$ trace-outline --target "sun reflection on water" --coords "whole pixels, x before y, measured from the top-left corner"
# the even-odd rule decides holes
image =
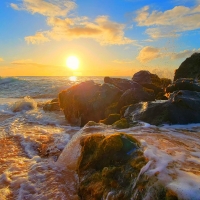
[[[77,81],[77,77],[76,76],[72,76],[68,78],[70,79],[69,80],[73,82]]]

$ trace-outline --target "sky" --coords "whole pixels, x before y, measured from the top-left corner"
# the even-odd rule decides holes
[[[0,2],[0,76],[111,76],[131,76],[139,70],[147,70],[162,77],[173,78],[175,69],[177,69],[184,60],[195,52],[200,52],[200,0],[165,0],[167,1],[135,0],[48,0],[5,0]],[[76,70],[69,69],[66,65],[66,59],[71,55],[76,56],[79,60],[79,68]]]

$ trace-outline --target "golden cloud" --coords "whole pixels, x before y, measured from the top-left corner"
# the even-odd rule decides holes
[[[135,19],[139,26],[157,26],[153,28],[148,28],[146,32],[148,34],[153,38],[167,37],[171,37],[178,36],[180,32],[199,29],[200,27],[200,5],[197,6],[193,8],[191,8],[183,6],[177,6],[170,10],[169,10],[162,12],[156,11],[156,10],[151,12],[149,11],[149,7],[147,6],[138,11],[137,12],[137,16]]]
[[[59,40],[63,39],[68,40],[70,40],[78,38],[91,38],[97,41],[102,45],[116,45],[133,44],[137,42],[124,36],[124,32],[125,26],[126,25],[115,22],[109,20],[108,16],[99,16],[93,21],[89,21],[87,17],[71,18],[62,19],[57,17],[51,17],[47,18],[47,24],[51,26],[51,30],[47,31],[41,32],[36,33],[36,35],[26,37],[25,39],[28,43],[37,44],[49,41],[50,39]]]
[[[4,61],[3,58],[0,58],[0,62]]]
[[[50,1],[42,0],[23,0],[23,3],[18,5],[13,3],[10,4],[13,9],[18,10],[25,10],[32,13],[32,14],[37,13],[38,13],[45,16],[65,16],[72,10],[76,8],[76,5],[74,1],[68,0],[58,0],[60,1],[54,0],[48,0]]]
[[[40,32],[37,32],[35,35],[31,36],[29,36],[25,37],[25,41],[29,44],[31,43],[34,44],[38,44],[50,41],[45,35],[44,37],[44,33]]]
[[[140,62],[145,63],[155,59],[158,58],[162,57],[162,55],[159,48],[152,47],[148,46],[147,46],[143,48],[140,52],[137,58]]]

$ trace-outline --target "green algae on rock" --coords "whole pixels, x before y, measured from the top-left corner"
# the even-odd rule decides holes
[[[117,121],[120,120],[120,116],[121,118],[120,114],[110,114],[108,117],[103,120],[98,121],[101,123],[103,123],[107,125],[111,125]]]
[[[110,195],[113,191],[115,194],[112,199],[116,200],[119,199],[127,200],[131,197],[133,185],[139,174],[141,169],[147,162],[140,148],[140,142],[133,137],[127,134],[123,133],[116,133],[111,135],[96,134],[83,137],[80,142],[82,147],[81,151],[81,155],[78,162],[77,170],[79,178],[79,195],[82,200],[100,200]]]

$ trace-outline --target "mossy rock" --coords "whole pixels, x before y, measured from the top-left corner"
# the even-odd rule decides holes
[[[125,129],[130,127],[130,126],[126,118],[123,118],[117,121],[113,124],[111,125],[115,128],[120,129]]]
[[[140,149],[141,146],[139,141],[132,136],[124,133],[117,133],[106,136],[102,134],[94,134],[86,136],[83,136],[80,143],[82,147],[81,151],[81,155],[78,162],[77,170],[79,178],[79,187],[78,191],[79,197],[83,200],[97,200],[106,199],[108,193],[112,191],[116,191],[116,193],[112,199],[115,200],[121,199],[125,200],[129,200],[131,196],[133,181],[135,180],[139,173],[141,169],[147,162],[143,155],[142,151]],[[137,161],[134,165],[134,160],[135,158]]]
[[[119,115],[121,114],[110,114],[108,117],[103,120],[100,120],[99,123],[103,123],[107,125],[111,125],[115,122],[119,120],[121,116]]]

